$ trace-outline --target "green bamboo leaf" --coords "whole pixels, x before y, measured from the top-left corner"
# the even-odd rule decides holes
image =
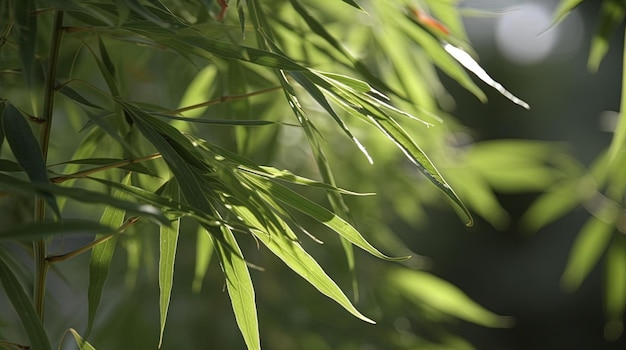
[[[461,200],[435,167],[428,157],[415,142],[393,118],[378,118],[372,117],[371,119],[378,128],[403,151],[407,157],[426,177],[449,197],[463,212],[467,218],[467,226],[473,226],[473,219],[471,214]]]
[[[17,163],[10,160],[4,159],[0,159],[0,171],[9,172],[19,172],[23,171],[22,167]]]
[[[162,224],[169,225],[169,220],[162,214],[160,210],[151,205],[141,204],[116,198],[102,193],[78,188],[70,188],[49,184],[29,183],[7,175],[0,173],[0,190],[11,193],[31,195],[33,194],[48,193],[73,199],[81,202],[108,205],[134,213],[151,219]]]
[[[221,238],[213,240],[217,255],[226,279],[226,284],[237,323],[249,350],[260,350],[260,341],[254,289],[247,265],[243,257],[242,253],[232,232],[227,226],[221,226],[220,228],[210,227],[206,229]]]
[[[16,159],[33,183],[47,184],[49,182],[45,163],[38,143],[28,123],[19,111],[12,104],[7,104],[4,109],[1,122],[9,145]],[[62,217],[56,200],[52,194],[48,193],[42,193],[49,207],[53,210],[57,217]]]
[[[626,149],[626,74],[622,78],[622,86],[620,104],[620,111],[619,120],[615,129],[613,138],[609,147],[608,154],[610,163],[614,162],[618,155]],[[626,62],[626,50],[624,50],[623,54],[623,62]]]
[[[172,222],[172,226],[160,226],[160,233],[159,277],[160,301],[160,335],[158,348],[161,348],[167,315],[173,284],[175,258],[180,226],[180,217],[176,217]],[[162,195],[172,199],[176,201],[180,201],[180,191],[178,186],[172,179],[166,184]]]
[[[68,164],[89,165],[94,165],[105,166],[114,164],[125,161],[128,161],[128,159],[113,158],[87,158],[83,159],[75,159],[55,164],[50,166],[64,165]],[[138,173],[149,175],[153,177],[158,177],[158,175],[149,169],[145,166],[139,163],[133,163],[118,167],[117,169],[122,169]]]
[[[480,325],[488,327],[511,327],[514,321],[513,317],[499,316],[485,309],[477,303],[469,298],[464,292],[455,286],[429,273],[421,271],[401,268],[397,268],[390,271],[387,278],[388,283],[388,287],[398,291],[409,301],[419,306],[426,305],[449,315]]]
[[[373,160],[366,149],[356,137],[351,132],[341,118],[335,111],[319,88],[312,83],[302,75],[295,72],[291,74],[309,94],[312,97],[329,113],[347,136],[356,144],[359,149],[367,158],[370,164],[373,164]]]
[[[51,348],[47,334],[31,302],[30,298],[24,289],[22,285],[10,267],[5,261],[3,256],[0,254],[0,281],[3,285],[3,289],[18,315],[27,334],[31,343],[30,348],[34,350],[50,350]]]
[[[250,230],[255,236],[290,268],[322,293],[336,302],[356,317],[366,322],[374,324],[375,322],[362,314],[354,307],[347,297],[334,281],[330,278],[313,257],[306,252],[297,241],[290,238],[293,234],[286,224],[279,228],[270,229],[268,233],[259,220],[245,207],[237,206],[236,211],[250,226],[258,228]],[[283,234],[284,230],[290,232],[290,234]]]
[[[272,197],[310,216],[362,249],[379,258],[387,260],[404,260],[408,257],[393,258],[383,254],[375,248],[351,225],[340,217],[321,206],[281,185],[263,178],[251,176],[245,176],[255,186]]]
[[[607,315],[607,322],[605,326],[605,338],[609,341],[616,341],[623,335],[623,319],[626,308],[626,241],[624,237],[618,236],[610,247],[607,254],[606,269],[606,283],[605,308]]]
[[[207,272],[214,250],[214,245],[207,231],[200,225],[197,232],[196,255],[194,272],[194,276],[192,284],[192,291],[195,293],[200,293],[202,286],[202,282]]]
[[[588,69],[593,72],[597,71],[602,60],[608,51],[610,39],[615,30],[623,21],[626,15],[626,6],[622,0],[606,0],[602,2],[601,15],[599,26],[592,40],[588,61]]]
[[[10,229],[0,231],[0,240],[22,240],[33,241],[37,239],[47,238],[53,236],[78,234],[82,235],[105,234],[111,234],[117,232],[114,228],[90,221],[73,219],[65,219],[61,221],[55,221],[35,222],[29,223]]]
[[[553,15],[553,22],[552,26],[556,25],[564,19],[570,12],[585,0],[561,0],[558,5]]]
[[[93,103],[87,99],[83,97],[80,93],[66,85],[62,86],[58,91],[66,96],[71,99],[86,106],[101,110],[105,110],[103,108]]]
[[[360,10],[364,11],[365,10],[353,0],[341,0],[344,2]]]
[[[581,229],[572,246],[565,270],[561,279],[561,286],[567,290],[572,291],[578,288],[582,282],[588,275],[606,249],[613,234],[614,226],[592,216],[584,225]]]
[[[18,44],[19,59],[27,85],[31,88],[35,83],[35,64],[37,37],[37,17],[35,13],[35,0],[24,0],[20,1],[9,1],[16,24],[16,40]]]
[[[79,350],[97,350],[91,344],[83,339],[74,328],[70,328],[69,331],[71,333],[74,338]]]
[[[99,304],[106,279],[108,275],[110,265],[115,251],[117,240],[117,235],[97,245],[92,249],[89,267],[88,304],[88,322],[86,334],[88,337],[91,332]],[[123,224],[126,213],[125,210],[117,208],[111,206],[107,206],[100,219],[100,223],[112,227],[119,227]],[[120,191],[114,191],[114,198],[121,200],[125,200],[127,195]],[[120,182],[127,185],[130,181],[130,173]],[[94,240],[100,239],[103,235],[97,235]]]

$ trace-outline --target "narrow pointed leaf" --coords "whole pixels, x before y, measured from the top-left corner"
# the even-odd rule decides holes
[[[50,350],[51,346],[45,330],[31,302],[30,298],[22,285],[2,256],[0,254],[0,280],[4,292],[13,306],[21,321],[23,327],[30,340],[30,347],[34,350]]]
[[[73,336],[77,346],[79,350],[96,350],[91,344],[83,339],[74,328],[70,328],[69,331],[72,335]]]
[[[338,216],[327,209],[298,194],[279,184],[257,177],[248,176],[248,179],[256,186],[264,191],[272,197],[315,219],[359,247],[371,254],[379,258],[389,260],[405,260],[407,257],[394,258],[384,255],[370,244],[353,226]]]
[[[363,9],[353,0],[341,0],[344,2],[358,9],[363,11]]]
[[[623,319],[626,308],[626,241],[625,237],[617,236],[607,253],[606,270],[606,281],[605,308],[608,318],[605,328],[605,338],[609,341],[616,341],[623,335]]]
[[[554,13],[553,18],[553,22],[552,27],[560,22],[574,9],[585,0],[561,0],[558,5]]]
[[[237,323],[246,343],[248,350],[261,350],[254,289],[247,265],[236,240],[231,230],[224,225],[219,228],[207,228],[211,231],[222,231],[214,234],[221,234],[221,239],[214,239],[216,254],[222,267],[226,280],[226,284]]]
[[[109,267],[115,251],[117,240],[117,235],[99,244],[92,249],[89,267],[89,283],[87,292],[88,300],[88,324],[86,334],[88,337],[91,332],[101,297],[104,285],[109,271]],[[126,213],[125,210],[108,206],[102,215],[99,223],[112,227],[119,227],[123,224]],[[114,191],[114,197],[122,200],[126,199],[127,195],[120,191]],[[130,180],[130,173],[122,181],[123,184],[128,184]],[[103,235],[96,235],[95,240],[99,239]]]
[[[213,241],[211,239],[208,233],[204,228],[200,226],[197,231],[196,254],[193,283],[192,281],[192,291],[195,293],[200,293],[202,286],[202,282],[206,275],[210,261],[213,255],[214,249]]]
[[[94,222],[84,220],[70,219],[66,219],[61,221],[52,221],[28,223],[14,228],[0,231],[0,240],[8,239],[15,240],[22,240],[33,241],[37,239],[48,238],[53,236],[78,234],[82,235],[105,234],[112,234],[116,232],[114,228]]]
[[[160,226],[160,244],[159,267],[160,310],[160,337],[158,347],[161,348],[163,337],[173,284],[175,258],[180,226],[180,217],[174,219],[171,226]],[[178,185],[171,181],[166,185],[163,195],[177,201],[181,200]]]
[[[602,60],[608,51],[610,39],[615,30],[623,21],[626,14],[626,6],[622,0],[606,0],[602,2],[602,6],[599,26],[592,40],[591,47],[589,52],[588,65],[589,70],[593,72],[597,71]]]
[[[391,118],[370,118],[384,134],[397,145],[419,170],[434,184],[440,189],[455,203],[456,203],[466,216],[468,220],[466,226],[473,226],[473,219],[470,212],[436,168],[427,156],[415,142],[402,128],[396,121]]]
[[[507,90],[499,83],[489,76],[485,70],[465,51],[455,46],[448,43],[444,43],[443,46],[446,51],[455,59],[484,82],[496,90],[505,97],[512,101],[514,103],[526,109],[530,109],[530,105],[517,97]]]
[[[469,298],[464,292],[455,286],[429,273],[417,270],[401,269],[395,269],[390,272],[388,278],[389,287],[397,290],[406,298],[410,301],[418,305],[426,305],[445,313],[473,323],[488,327],[511,327],[514,321],[512,317],[499,316],[485,309],[477,303]]]
[[[28,194],[51,193],[58,196],[62,196],[86,203],[104,204],[128,211],[154,220],[162,224],[168,225],[169,221],[157,208],[151,205],[137,203],[119,199],[103,193],[87,190],[80,188],[70,188],[49,184],[29,183],[7,175],[0,173],[0,190],[10,193],[23,194]]]
[[[17,161],[27,174],[31,182],[45,184],[49,182],[45,163],[38,143],[28,123],[19,111],[12,104],[7,104],[4,109],[2,116],[2,127],[5,133],[9,145]],[[43,193],[46,202],[54,212],[58,218],[61,216],[56,200],[52,194],[47,193]]]
[[[105,110],[103,108],[94,103],[93,103],[81,95],[80,93],[66,85],[64,85],[61,89],[57,90],[61,93],[71,99],[86,106],[101,110]]]
[[[323,294],[335,301],[356,317],[366,322],[374,324],[375,322],[362,314],[354,307],[348,298],[332,279],[325,272],[313,257],[308,254],[297,241],[290,239],[289,236],[281,232],[266,232],[262,228],[263,226],[250,211],[243,207],[237,207],[238,214],[246,221],[259,229],[253,229],[252,233],[267,247],[288,266],[295,272],[306,280]],[[281,230],[290,230],[285,224]]]
[[[577,289],[590,272],[605,251],[610,241],[614,229],[612,225],[592,216],[581,229],[572,246],[565,270],[561,279],[561,283],[564,288],[571,291]]]

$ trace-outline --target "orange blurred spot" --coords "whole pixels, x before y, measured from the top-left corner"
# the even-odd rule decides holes
[[[450,31],[440,22],[431,17],[423,12],[413,7],[409,7],[415,18],[419,23],[431,29],[436,30],[440,32],[445,35],[449,35]]]

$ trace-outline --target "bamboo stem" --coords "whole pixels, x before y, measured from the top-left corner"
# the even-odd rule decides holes
[[[160,153],[155,153],[155,154],[133,159],[124,160],[117,162],[94,168],[81,171],[71,174],[64,175],[56,177],[50,179],[51,182],[56,183],[61,183],[73,179],[86,177],[92,174],[111,169],[114,169],[141,162],[160,158],[162,157]]]
[[[44,94],[44,100],[40,139],[41,150],[44,161],[46,163],[48,153],[54,102],[55,85],[56,75],[62,32],[63,11],[56,11],[54,21],[52,32],[51,42]],[[39,240],[34,243],[34,267],[35,265],[33,300],[34,307],[39,317],[43,320],[44,304],[48,264],[46,260],[46,240]],[[36,201],[35,208],[35,221],[45,221],[45,200],[40,196]]]

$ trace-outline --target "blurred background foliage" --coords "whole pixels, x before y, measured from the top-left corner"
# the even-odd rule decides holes
[[[109,71],[122,99],[148,111],[170,111],[211,100],[206,106],[185,111],[179,115],[221,121],[207,124],[170,120],[170,125],[264,165],[329,183],[324,167],[332,169],[334,186],[376,196],[342,196],[349,210],[317,187],[289,186],[299,193],[350,221],[374,246],[390,256],[414,256],[402,262],[382,261],[356,248],[352,273],[349,249],[322,223],[295,212],[292,219],[317,238],[297,237],[364,315],[378,322],[375,326],[357,320],[301,279],[249,234],[235,234],[248,262],[263,269],[251,268],[263,349],[599,349],[623,348],[622,323],[626,281],[621,210],[623,189],[619,137],[612,138],[619,121],[623,44],[622,1],[365,1],[230,1],[225,12],[219,1],[120,1],[114,2],[44,0],[32,2],[38,28],[31,79],[20,44],[20,28],[11,18],[19,1],[0,4],[4,42],[0,50],[0,97],[27,115],[38,116],[43,106],[43,84],[37,82],[47,64],[54,7],[66,11],[56,79],[102,109],[84,104],[70,92],[57,89],[48,165],[84,158],[127,158],[151,154],[155,148],[136,131],[141,117],[121,115],[113,99],[88,87],[110,90]],[[99,349],[156,347],[159,341],[159,228],[142,219],[120,235],[89,341]],[[174,281],[162,348],[246,348],[235,320],[224,277],[205,230],[192,220],[181,220]],[[292,75],[282,83],[273,63],[263,65],[246,55],[233,59],[236,52],[197,52],[176,35],[200,35],[229,45],[255,47],[284,55],[302,66],[361,79],[390,98],[391,105],[421,120],[393,114],[427,155],[475,217],[475,226],[467,228],[453,201],[424,176],[387,135],[330,93],[326,95],[343,126],[319,102],[305,76]],[[70,326],[85,336],[88,320],[89,253],[52,265],[48,280],[45,325],[54,347]],[[531,105],[527,112],[472,75],[445,50],[446,42],[473,55],[493,78]],[[13,265],[27,290],[32,290],[30,245],[3,239],[0,254]],[[149,161],[131,174],[133,185],[155,192],[171,175],[164,161]],[[2,230],[17,227],[30,219],[32,202],[22,197],[2,196]],[[28,343],[15,312],[1,312],[0,339]],[[49,254],[60,254],[88,244],[92,237],[67,235],[49,241]],[[100,218],[103,209],[68,200],[62,208],[65,218]],[[314,130],[312,139],[286,100],[291,87]],[[112,194],[111,185],[78,180],[73,186]],[[49,166],[51,176],[76,172],[80,165]],[[108,126],[134,147],[133,153],[103,131]],[[100,179],[123,182],[121,170],[98,173]],[[3,161],[16,159],[6,144],[1,150]],[[1,310],[12,310],[8,298],[0,297]],[[317,144],[323,149],[327,163],[321,162]],[[4,161],[3,173],[15,175]],[[362,153],[351,135],[368,151]],[[563,21],[552,28],[553,17]]]

